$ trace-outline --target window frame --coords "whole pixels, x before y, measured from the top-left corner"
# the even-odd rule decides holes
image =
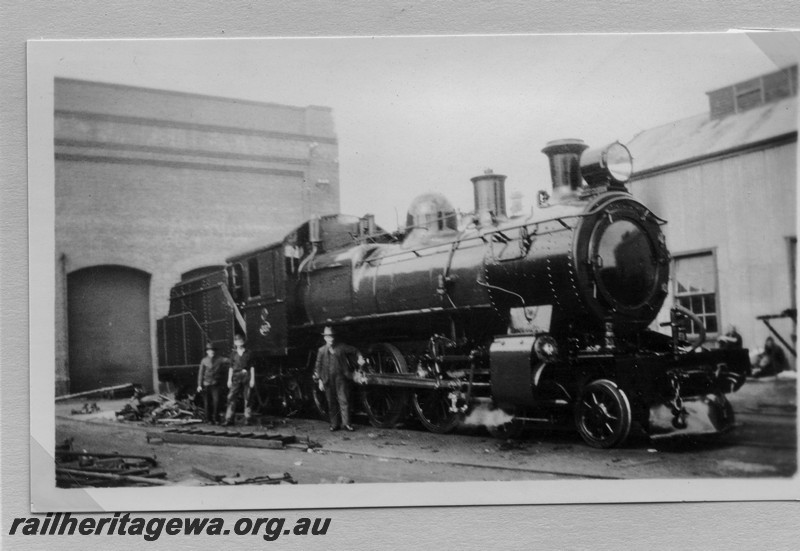
[[[245,288],[244,281],[244,268],[240,262],[235,262],[230,265],[228,272],[229,282],[228,282],[231,295],[235,302],[240,302],[244,300],[244,292]]]
[[[261,273],[261,268],[258,256],[254,256],[247,260],[247,284],[248,298],[256,298],[261,297],[262,291],[261,278],[260,271]]]
[[[685,297],[702,296],[713,294],[715,311],[710,314],[705,312],[705,302],[702,313],[692,311],[705,322],[708,317],[713,316],[716,318],[717,331],[709,331],[706,326],[707,340],[712,340],[721,334],[720,324],[722,318],[720,294],[718,262],[717,261],[717,247],[693,250],[673,254],[671,265],[672,281],[671,285],[673,304],[681,304],[680,299]],[[678,290],[678,264],[680,260],[708,256],[710,256],[712,264],[714,289],[712,294],[708,292],[686,293],[680,293]],[[700,334],[693,331],[694,323],[692,322],[690,328],[686,335],[691,338],[696,337]]]
[[[734,91],[735,111],[738,113],[744,112],[764,104],[764,86],[763,77],[762,77],[733,85]],[[744,99],[752,95],[758,95],[758,101],[749,106]]]

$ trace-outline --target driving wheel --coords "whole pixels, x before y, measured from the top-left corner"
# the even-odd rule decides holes
[[[371,424],[378,428],[392,428],[402,418],[407,400],[407,392],[398,388],[368,385],[362,389],[362,404]],[[367,373],[404,373],[408,372],[406,362],[401,352],[393,345],[386,343],[376,343],[369,348],[365,356],[369,361],[362,368]]]
[[[429,391],[418,391],[413,394],[413,406],[417,416],[426,429],[435,433],[446,433],[452,431],[458,424],[460,420],[460,416],[458,412],[451,411],[451,402],[448,396],[448,390],[431,390]]]

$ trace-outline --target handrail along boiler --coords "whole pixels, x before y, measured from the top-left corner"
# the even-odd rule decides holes
[[[375,225],[373,217],[325,216],[307,221],[278,242],[228,258],[226,267],[180,281],[172,290],[169,314],[159,322],[160,377],[176,377],[188,370],[187,356],[201,356],[204,338],[226,346],[236,331],[245,332],[259,365],[262,405],[275,395],[284,413],[313,398],[324,407],[308,382],[310,365],[322,326],[333,324],[345,340],[360,347],[371,361],[354,376],[361,387],[362,406],[373,426],[392,427],[411,412],[431,431],[448,432],[462,420],[482,419],[495,435],[512,436],[526,423],[573,423],[588,445],[606,448],[622,444],[636,424],[652,437],[723,432],[733,426],[733,412],[725,396],[743,385],[748,361],[746,350],[707,350],[685,341],[685,321],[694,314],[677,306],[671,310],[671,337],[649,329],[667,297],[670,258],[660,226],[665,222],[629,194],[624,185],[633,171],[629,151],[619,142],[591,150],[580,140],[551,141],[543,150],[549,160],[554,193],[539,192],[539,209],[529,216],[508,217],[505,205],[505,176],[489,172],[472,179],[476,207],[469,225],[460,229],[457,213],[446,198],[434,192],[412,201],[405,231],[389,235]]]

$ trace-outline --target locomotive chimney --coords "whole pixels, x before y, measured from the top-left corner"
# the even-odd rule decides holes
[[[360,237],[364,238],[368,238],[373,236],[376,232],[375,218],[373,214],[365,214],[360,220],[359,231]]]
[[[491,225],[493,221],[499,218],[506,218],[505,185],[506,175],[494,174],[491,169],[486,169],[483,175],[472,178],[474,189],[475,215],[480,225]]]
[[[309,240],[313,245],[318,245],[322,242],[321,233],[321,223],[320,219],[318,215],[313,215],[309,221]]]
[[[576,191],[581,185],[582,179],[580,171],[580,158],[583,151],[589,147],[580,139],[564,139],[548,142],[542,152],[548,156],[549,160],[553,190],[553,198],[557,202]]]

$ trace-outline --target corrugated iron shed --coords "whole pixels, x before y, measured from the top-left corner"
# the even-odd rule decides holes
[[[784,138],[795,140],[798,126],[797,115],[797,97],[792,97],[719,119],[711,119],[707,113],[673,122],[638,133],[627,145],[634,158],[634,177],[641,176],[709,158],[752,148]]]

